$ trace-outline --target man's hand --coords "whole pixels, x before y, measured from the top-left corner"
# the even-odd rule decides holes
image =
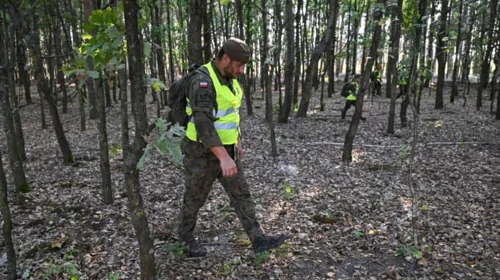
[[[238,170],[237,169],[236,163],[234,161],[231,157],[227,156],[220,160],[220,164],[222,171],[224,177],[234,177],[237,173]]]
[[[210,148],[210,149],[215,156],[219,159],[222,172],[224,177],[234,177],[237,173],[237,167],[235,162],[229,155],[226,150],[223,146],[214,146]]]

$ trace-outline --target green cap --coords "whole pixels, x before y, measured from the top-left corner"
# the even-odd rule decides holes
[[[244,63],[248,62],[250,58],[250,54],[251,54],[249,49],[245,42],[244,42],[240,39],[233,37],[227,40],[223,43],[223,47],[222,47],[225,53],[233,60],[235,60]]]

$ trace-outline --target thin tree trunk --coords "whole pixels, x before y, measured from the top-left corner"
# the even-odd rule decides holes
[[[125,23],[126,27],[127,52],[131,87],[131,102],[134,103],[133,112],[135,123],[135,140],[129,147],[129,151],[124,159],[124,167],[125,187],[127,194],[128,202],[128,206],[139,247],[141,280],[152,280],[156,278],[156,274],[154,250],[146,212],[140,191],[139,171],[137,165],[143,153],[146,143],[143,137],[148,134],[147,113],[145,98],[146,89],[143,75],[144,71],[144,64],[142,42],[140,34],[138,19],[139,13],[139,6],[136,0],[124,0]],[[129,145],[124,143],[124,147]]]
[[[12,109],[11,113],[14,127],[13,134],[16,140],[16,146],[17,152],[19,157],[22,162],[26,161],[27,157],[25,147],[24,133],[23,133],[19,107],[18,97],[16,93],[16,86],[14,74],[14,69],[6,71],[9,76],[7,80],[7,84],[10,89],[8,92],[10,96],[11,107]],[[4,48],[6,52],[10,54],[10,63],[7,65],[14,65],[16,60],[16,48],[14,39],[9,42],[5,42],[5,44],[10,44]],[[16,32],[17,31],[13,30],[10,33],[13,37]],[[13,25],[11,29],[14,29]]]
[[[93,78],[89,78],[86,82],[87,94],[88,99],[90,108],[89,109],[89,117],[94,120],[98,118],[97,99],[97,93],[95,87],[95,81]],[[91,0],[83,0],[84,19],[84,23],[88,23],[89,18],[92,10]],[[88,56],[86,59],[87,66],[89,71],[93,71],[94,67],[92,57]]]
[[[461,30],[462,26],[462,19],[464,18],[463,9],[463,1],[460,1],[459,8],[459,17],[457,31],[457,36],[455,49],[455,53],[456,53],[452,76],[452,88],[450,96],[450,103],[454,103],[454,100],[457,95],[458,97],[458,90],[457,81],[458,77],[459,59],[461,57],[460,53],[460,49],[462,37],[461,34],[462,34]]]
[[[8,197],[7,184],[5,173],[3,168],[2,155],[0,152],[0,211],[2,215],[3,221],[3,244],[5,247],[7,258],[6,267],[7,265],[7,274],[8,280],[13,280],[17,279],[16,260],[16,256],[14,244],[12,236],[12,219],[10,210],[9,205]],[[5,66],[0,63],[0,67]]]
[[[285,86],[284,101],[283,105],[280,109],[280,112],[278,118],[278,123],[287,123],[292,108],[293,94],[293,81],[295,65],[295,54],[294,25],[293,4],[292,0],[286,0],[285,5],[285,13],[286,17],[285,21],[285,25],[286,33],[285,31],[286,41],[286,54],[285,73],[284,82]]]
[[[426,61],[426,68],[432,73],[431,77],[427,78],[424,83],[425,87],[429,87],[431,78],[434,74],[433,63],[433,47],[434,35],[432,31],[434,29],[430,26],[433,24],[434,18],[436,11],[436,1],[431,1],[432,5],[430,17],[430,24],[428,28],[429,32],[428,39],[427,52],[428,50]]]
[[[303,4],[303,0],[297,0],[297,11],[295,19],[295,58],[296,64],[295,62],[294,81],[293,90],[292,107],[293,110],[298,104],[298,94],[300,81],[302,60],[302,51],[300,45],[302,40],[300,35],[301,27],[300,21],[301,17],[301,8]]]
[[[16,138],[13,110],[10,100],[10,91],[15,89],[9,85],[9,80],[12,79],[12,73],[13,69],[12,64],[7,58],[10,48],[8,43],[3,38],[8,38],[3,27],[0,30],[0,99],[0,104],[4,117],[4,123],[3,127],[6,139],[9,156],[9,163],[14,180],[15,187],[17,192],[25,193],[31,190],[26,178],[24,170],[23,161],[19,153],[18,142]]]
[[[64,74],[62,70],[62,54],[61,50],[63,47],[61,43],[60,34],[60,30],[58,26],[57,18],[54,18],[54,29],[53,33],[55,54],[57,58],[55,59],[56,63],[56,72],[57,82],[62,93],[62,113],[68,113],[68,93],[65,80],[64,78]],[[52,0],[51,4],[54,11],[56,10],[55,6],[59,4]],[[55,91],[58,92],[58,90]]]
[[[246,64],[249,65],[247,74],[243,75],[244,87],[244,92],[246,105],[247,115],[252,116],[253,115],[252,92],[251,88],[252,88],[253,75],[254,67],[254,62]],[[250,1],[246,1],[247,13],[246,21],[248,28],[246,30],[246,39],[247,43],[252,42],[253,35],[252,28],[249,27],[250,25],[251,27],[253,19],[250,11],[253,5]]]
[[[110,166],[109,159],[109,152],[107,132],[106,123],[106,116],[104,94],[98,94],[97,97],[98,112],[99,116],[98,120],[99,140],[99,157],[100,161],[101,181],[101,191],[103,203],[109,205],[113,203]],[[102,88],[104,79],[100,78],[96,80],[101,84],[98,88]]]
[[[21,31],[22,30],[16,29],[16,38],[17,46],[16,50],[17,58],[17,62],[19,74],[20,81],[24,90],[24,94],[25,100],[27,104],[31,104],[32,102],[31,94],[30,85],[31,84],[29,74],[27,70],[27,65],[26,48]]]
[[[170,71],[170,83],[173,83],[175,80],[174,66],[173,47],[172,31],[170,27],[167,30],[167,35],[168,55],[168,59]],[[171,26],[171,16],[170,12],[171,12],[170,0],[166,0],[167,12],[166,11],[167,21],[167,26]],[[165,96],[165,100],[167,100],[167,96]]]
[[[304,87],[302,90],[302,97],[296,117],[306,117],[310,99],[312,95],[312,82],[313,74],[317,72],[318,67],[318,63],[323,53],[328,45],[329,47],[336,21],[336,5],[338,5],[338,0],[330,0],[330,10],[327,28],[324,33],[323,36],[312,52],[311,59],[309,64],[307,70],[306,78],[304,82]]]
[[[490,10],[488,27],[487,38],[487,45],[486,52],[482,61],[480,79],[480,84],[477,92],[476,109],[479,111],[482,106],[482,92],[487,86],[489,79],[490,66],[491,62],[491,58],[493,47],[493,40],[494,42],[493,32],[495,24],[497,0],[494,0],[489,3]]]
[[[188,31],[189,44],[188,45],[188,56],[190,60],[189,63],[195,63],[199,65],[204,63],[203,59],[203,55],[201,46],[201,42],[202,34],[201,35],[202,27],[202,0],[190,0],[190,6],[189,11],[190,15],[189,19],[190,19]]]
[[[363,104],[364,94],[365,89],[367,88],[369,79],[374,63],[377,59],[378,51],[378,47],[380,40],[382,31],[382,27],[378,24],[383,15],[383,11],[378,8],[374,10],[374,19],[373,24],[375,25],[372,40],[372,44],[370,48],[369,58],[368,58],[365,70],[363,73],[361,86],[358,94],[356,100],[355,112],[347,133],[345,138],[342,157],[342,161],[347,162],[352,162],[352,151],[354,140],[361,117]],[[385,6],[385,0],[378,0],[376,5],[381,6]]]
[[[397,62],[399,61],[400,45],[400,39],[402,19],[402,10],[403,0],[398,0],[396,7],[393,7],[392,19],[391,24],[391,36],[390,34],[391,48],[390,55],[389,55],[387,67],[388,67],[387,74],[387,93],[390,98],[390,103],[388,123],[387,134],[392,135],[394,134],[395,119],[396,101],[396,87],[398,82],[397,71]]]
[[[438,62],[438,76],[436,92],[435,103],[435,109],[442,109],[444,106],[443,97],[445,78],[446,56],[446,43],[444,39],[447,35],[447,26],[448,4],[448,0],[441,0],[441,10],[439,31],[438,36],[438,40],[436,50],[436,54]]]
[[[474,26],[476,16],[475,11],[475,9],[469,6],[468,11],[468,16],[469,24],[466,35],[465,46],[464,56],[462,67],[461,83],[467,83],[469,80],[471,57],[470,53],[472,42],[472,33]]]
[[[29,36],[28,45],[32,59],[36,77],[39,89],[42,91],[44,98],[47,102],[49,109],[57,140],[63,156],[64,163],[69,164],[75,163],[70,147],[69,143],[66,138],[57,108],[56,102],[47,83],[44,73],[43,64],[41,60],[41,55],[39,37],[35,28],[34,33],[30,33],[26,28],[25,31]]]

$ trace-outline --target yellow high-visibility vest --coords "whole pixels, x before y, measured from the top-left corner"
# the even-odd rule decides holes
[[[348,100],[354,101],[357,100],[356,96],[352,94],[350,94],[345,98]],[[359,85],[356,81],[352,81],[351,84],[355,84],[356,89],[355,90],[356,92],[355,93],[356,95],[359,90]]]
[[[231,80],[234,93],[231,90],[227,85],[222,85],[219,80],[211,63],[210,62],[202,66],[208,70],[211,79],[215,90],[217,106],[217,110],[213,109],[212,113],[215,119],[214,126],[220,139],[224,145],[236,144],[239,136],[239,125],[240,121],[239,110],[241,103],[243,92],[236,78]],[[200,142],[197,136],[197,134],[189,98],[187,98],[186,114],[191,117],[186,129],[186,135],[190,140]]]

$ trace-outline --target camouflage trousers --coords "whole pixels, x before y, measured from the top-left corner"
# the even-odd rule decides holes
[[[238,170],[237,175],[231,178],[226,178],[222,176],[222,171],[220,167],[220,162],[212,152],[203,148],[202,144],[184,138],[181,144],[181,149],[184,155],[183,162],[185,173],[185,190],[183,200],[183,205],[180,214],[178,232],[180,240],[188,244],[192,244],[195,239],[193,234],[197,220],[197,215],[199,210],[204,204],[212,188],[213,182],[217,179],[221,183],[229,197],[231,206],[233,207],[247,234],[252,243],[264,236],[264,232],[255,215],[255,206],[249,190],[249,187],[245,179],[242,165],[239,159],[235,160]],[[233,159],[235,151],[233,147],[225,147],[229,154]]]

